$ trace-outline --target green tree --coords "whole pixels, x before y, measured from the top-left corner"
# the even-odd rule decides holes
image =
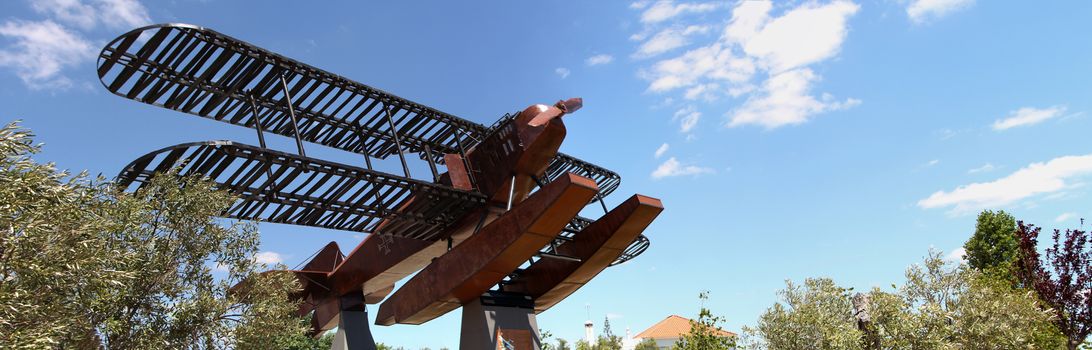
[[[645,338],[640,342],[635,345],[634,350],[658,350],[657,344],[655,340],[650,338]]]
[[[572,350],[572,349],[569,344],[566,340],[561,338],[557,338],[556,347],[552,350]]]
[[[939,345],[948,344],[961,348],[995,349],[1036,348],[1053,349],[1062,344],[1057,336],[1045,336],[1055,332],[1050,324],[1051,314],[1042,309],[1035,294],[1014,287],[1007,278],[1003,279],[960,265],[953,266],[942,259],[939,252],[931,252],[922,264],[909,268],[906,274],[907,282],[900,293],[904,303],[896,316],[910,321],[909,325],[892,325],[917,332],[904,334],[901,338],[893,337],[895,343],[923,342],[921,332],[929,332],[929,343]]]
[[[714,315],[704,304],[708,299],[709,291],[704,291],[699,293],[699,299],[701,303],[698,319],[694,320],[690,320],[690,328],[689,332],[681,337],[672,348],[676,350],[726,350],[735,347],[735,339],[731,336],[727,336],[725,331],[722,330],[721,325],[726,321],[723,317]]]
[[[622,347],[622,340],[620,336],[612,335],[608,336],[606,335],[602,335],[598,337],[597,342],[593,348],[595,350],[620,350]]]
[[[753,349],[1054,349],[1064,345],[1064,339],[1052,334],[1050,311],[1043,311],[1035,294],[1017,289],[1008,281],[995,278],[963,265],[953,266],[943,260],[938,252],[931,252],[923,264],[910,267],[906,273],[907,283],[895,292],[885,292],[877,288],[856,298],[860,301],[855,305],[849,289],[837,286],[829,279],[808,279],[802,288],[789,282],[786,290],[781,293],[785,305],[776,304],[761,316],[757,328],[746,328],[747,344]]]
[[[987,210],[978,215],[974,234],[965,242],[964,247],[968,264],[973,268],[981,271],[1014,281],[1011,270],[1018,257],[1018,242],[1016,236],[1016,222],[1013,216],[1003,211],[993,211]]]
[[[553,345],[549,343],[550,340],[553,336],[551,332],[545,330],[539,329],[540,336],[540,341],[542,350],[556,350]]]
[[[303,322],[291,314],[295,309],[286,294],[297,287],[294,277],[282,273],[258,274],[265,266],[254,261],[258,248],[256,225],[215,219],[234,199],[201,179],[157,176],[147,187],[133,194],[122,193],[104,179],[59,171],[51,164],[38,164],[30,158],[40,147],[32,142],[33,134],[12,124],[0,129],[0,313],[0,348],[109,348],[126,349],[161,348],[285,348],[291,346],[305,330]],[[213,276],[213,265],[225,269],[222,279]],[[244,280],[246,288],[229,289]]]
[[[802,286],[786,280],[786,288],[779,292],[781,302],[775,304],[760,316],[755,328],[744,327],[744,333],[748,336],[746,342],[748,349],[794,350],[812,349],[816,350],[839,349],[848,350],[861,349],[861,341],[863,334],[856,326],[856,321],[853,314],[850,294],[851,290],[837,286],[832,280],[825,278],[810,278],[805,280]]]
[[[594,344],[590,343],[585,340],[578,340],[573,347],[577,350],[617,350],[621,349],[622,345],[621,337],[617,336],[605,337],[607,336],[599,336]],[[567,342],[563,342],[559,339],[557,350],[565,349],[569,349]]]

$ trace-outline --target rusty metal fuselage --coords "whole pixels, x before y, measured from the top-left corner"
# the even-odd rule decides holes
[[[393,290],[394,283],[422,269],[448,250],[448,245],[458,246],[482,227],[489,225],[509,206],[519,205],[537,185],[533,177],[543,173],[563,141],[566,131],[561,117],[580,108],[582,101],[577,98],[559,102],[553,106],[533,105],[520,112],[509,122],[502,124],[476,146],[467,152],[466,163],[470,169],[465,169],[459,161],[452,164],[440,180],[456,188],[469,186],[467,179],[473,175],[477,191],[488,195],[492,202],[466,215],[449,228],[443,235],[446,240],[432,242],[381,234],[386,220],[378,225],[380,234],[369,235],[335,266],[324,265],[328,270],[307,269],[295,272],[307,288],[300,311],[302,316],[311,310],[315,310],[313,325],[316,331],[329,329],[336,325],[336,313],[320,311],[332,310],[339,297],[349,293],[362,293],[367,303],[377,303]],[[414,201],[428,201],[427,196],[414,195],[402,203],[401,207],[412,205]],[[458,155],[447,155],[448,160],[457,160]],[[590,197],[576,207],[577,212]]]

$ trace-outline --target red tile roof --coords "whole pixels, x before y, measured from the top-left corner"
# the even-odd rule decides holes
[[[690,320],[677,315],[671,315],[640,333],[635,336],[635,338],[667,339],[678,338],[690,332]],[[726,337],[735,337],[735,333],[718,329],[719,335]]]

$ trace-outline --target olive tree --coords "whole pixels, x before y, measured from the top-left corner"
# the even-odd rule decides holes
[[[279,348],[308,347],[304,322],[292,315],[295,307],[286,296],[298,287],[293,276],[281,273],[258,274],[266,267],[253,259],[259,248],[255,224],[227,221],[215,218],[235,199],[201,179],[157,176],[143,189],[131,194],[121,192],[108,180],[57,170],[54,165],[37,163],[30,157],[41,148],[32,142],[34,135],[12,123],[0,129],[0,348],[85,348],[119,349],[168,348],[200,349],[217,348]],[[245,288],[230,288],[244,281]]]
[[[922,264],[910,267],[906,273],[906,282],[902,287],[889,292],[874,288],[867,293],[854,295],[851,289],[838,286],[829,278],[806,279],[802,286],[787,281],[787,288],[780,293],[782,300],[762,314],[756,327],[745,329],[747,348],[779,350],[812,349],[977,349],[1057,348],[1064,345],[1051,326],[1052,312],[1043,309],[1035,293],[1015,288],[1008,280],[995,278],[964,265],[954,265],[944,261],[939,252],[931,252]]]

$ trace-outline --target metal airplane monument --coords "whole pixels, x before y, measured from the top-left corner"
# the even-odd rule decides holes
[[[192,25],[166,24],[137,28],[113,40],[100,53],[97,69],[101,82],[112,93],[136,101],[256,130],[259,147],[230,141],[202,141],[166,147],[136,159],[121,172],[117,182],[132,192],[161,172],[176,169],[183,176],[205,176],[240,198],[223,213],[223,217],[368,233],[367,237],[346,255],[332,241],[294,272],[303,288],[294,295],[300,316],[310,316],[315,337],[337,326],[336,348],[375,349],[368,322],[366,304],[381,304],[374,316],[376,325],[422,324],[462,306],[461,349],[539,349],[540,342],[535,315],[550,309],[608,267],[630,260],[647,249],[650,241],[641,234],[663,209],[659,200],[636,194],[609,211],[603,199],[617,188],[621,179],[616,173],[557,151],[566,133],[563,118],[581,108],[582,100],[576,97],[549,105],[533,105],[515,114],[506,114],[489,127],[452,115],[296,61],[217,32]],[[305,142],[359,154],[362,165],[350,165],[306,156]],[[296,154],[266,148],[265,132],[295,139]],[[395,157],[399,160],[401,175],[378,170],[372,163]],[[578,216],[582,209],[597,202],[606,213],[596,221]],[[429,168],[424,180],[410,176],[410,163]],[[397,291],[394,284],[412,275]]]

